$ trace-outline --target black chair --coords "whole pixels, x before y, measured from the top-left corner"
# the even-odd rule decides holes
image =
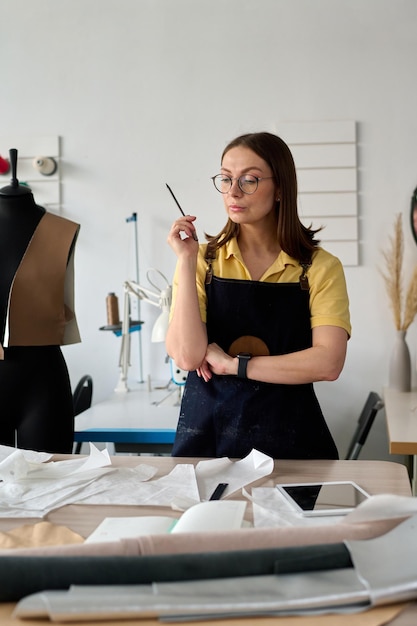
[[[83,375],[79,381],[73,393],[73,397],[74,417],[91,407],[93,390],[93,381],[91,375]],[[77,442],[74,449],[75,454],[80,454],[81,450],[82,442]]]
[[[347,460],[356,460],[358,457],[363,446],[364,445],[375,418],[379,410],[381,410],[384,406],[383,400],[381,398],[376,392],[370,392],[368,396],[367,400],[359,417],[356,429],[353,436],[345,458]]]

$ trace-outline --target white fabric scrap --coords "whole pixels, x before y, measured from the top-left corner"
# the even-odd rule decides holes
[[[196,470],[196,474],[201,500],[208,500],[216,487],[220,483],[229,483],[225,491],[223,497],[225,497],[239,490],[246,485],[261,478],[271,474],[274,468],[274,462],[272,458],[254,448],[246,457],[238,461],[233,461],[226,457],[210,460],[204,460],[197,463]]]

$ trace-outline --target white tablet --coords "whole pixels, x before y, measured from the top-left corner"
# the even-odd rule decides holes
[[[300,483],[296,484],[278,484],[276,486],[279,491],[293,507],[295,511],[305,516],[315,516],[344,515],[351,511],[359,504],[368,498],[369,494],[353,481],[338,481],[333,482]]]

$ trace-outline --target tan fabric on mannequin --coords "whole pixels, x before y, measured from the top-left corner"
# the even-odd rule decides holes
[[[73,302],[64,303],[65,284],[68,260],[80,225],[56,215],[45,213],[35,231],[17,271],[13,281],[7,319],[5,346],[63,345],[65,341],[65,331],[67,323],[74,322],[73,335],[67,343],[80,342],[80,337],[76,324]]]

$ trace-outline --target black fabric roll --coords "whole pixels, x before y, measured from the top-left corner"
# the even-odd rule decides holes
[[[48,590],[66,590],[72,585],[110,585],[149,584],[156,582],[192,580],[293,573],[303,571],[346,568],[353,567],[349,552],[344,543],[296,547],[278,548],[257,550],[129,557],[86,556],[64,557],[52,556],[48,557],[4,556],[0,558],[0,602],[15,602],[30,594]]]

